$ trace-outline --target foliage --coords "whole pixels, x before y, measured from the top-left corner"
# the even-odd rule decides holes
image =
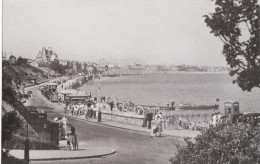
[[[7,87],[3,87],[2,90],[2,99],[6,101],[11,104],[13,104],[16,100],[16,94],[14,90],[9,86],[5,86]]]
[[[97,67],[93,66],[92,65],[93,69],[92,73],[95,74],[99,74],[100,72]]]
[[[250,90],[255,87],[260,87],[260,40],[260,33],[259,22],[260,8],[256,0],[215,0],[216,7],[215,12],[205,16],[205,23],[209,26],[212,31],[210,32],[222,40],[224,44],[223,49],[223,54],[225,55],[227,63],[231,68],[230,76],[237,75],[237,79],[232,82],[237,83],[242,90],[252,91]]]
[[[28,59],[26,58],[22,58],[21,56],[17,59],[16,64],[19,65],[27,65],[28,61]]]
[[[12,136],[18,129],[22,128],[23,124],[23,123],[22,119],[18,116],[16,111],[13,111],[5,113],[3,117],[2,118],[2,144],[3,144],[10,140]]]
[[[76,63],[77,72],[82,72],[82,70],[81,63]]]
[[[62,75],[66,74],[65,73],[66,66],[64,66],[58,63],[60,62],[58,60],[54,60],[52,63],[51,61],[50,68],[51,69],[58,73]]]
[[[191,142],[191,140],[187,138],[185,140],[187,145],[184,147],[178,146],[178,151],[176,156],[169,160],[174,164],[180,164],[193,163],[200,164],[207,163],[214,164],[221,163],[225,163],[238,164],[236,163],[245,164],[252,164],[260,162],[260,126],[253,126],[248,123],[238,123],[234,124],[228,123],[221,123],[215,127],[211,127],[195,138],[195,143]]]

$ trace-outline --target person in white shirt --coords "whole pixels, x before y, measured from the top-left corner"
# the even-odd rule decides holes
[[[217,121],[217,114],[214,114],[212,117],[212,123],[213,127],[216,127]]]
[[[221,116],[220,112],[218,112],[217,117],[217,123],[220,123],[221,121],[222,114]]]
[[[64,115],[62,119],[62,121],[64,126],[65,132],[67,128],[67,119]]]
[[[74,108],[74,115],[78,113],[78,105],[75,105]]]

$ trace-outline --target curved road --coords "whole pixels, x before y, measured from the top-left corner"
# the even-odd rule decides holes
[[[76,131],[79,135],[79,140],[86,143],[90,146],[104,146],[113,148],[117,151],[115,154],[101,158],[81,159],[74,160],[54,161],[36,161],[31,163],[63,163],[69,164],[74,163],[79,164],[83,163],[98,164],[116,163],[121,164],[158,164],[169,163],[169,158],[176,152],[176,148],[175,143],[179,143],[183,141],[176,137],[168,136],[164,136],[160,138],[151,137],[146,133],[137,132],[115,128],[81,120],[71,117],[67,117],[69,122],[76,128]],[[48,101],[45,97],[43,97],[37,87],[33,87],[29,89],[33,91],[34,98],[30,99],[30,104],[35,106],[48,112],[48,118],[52,119],[57,116],[62,116],[63,110],[62,106],[57,103],[52,103]]]

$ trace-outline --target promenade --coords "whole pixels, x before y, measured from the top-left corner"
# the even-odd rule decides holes
[[[67,116],[82,120],[99,124],[107,126],[115,127],[117,128],[129,130],[146,133],[147,134],[151,134],[152,130],[147,128],[148,127],[143,127],[135,125],[122,122],[113,121],[113,120],[104,119],[103,118],[101,122],[97,122],[97,119],[92,119],[90,118],[86,119],[84,115],[71,116],[70,114],[67,114]],[[195,138],[197,135],[202,134],[198,131],[186,130],[172,130],[164,129],[162,133],[162,135],[166,135],[171,136],[184,138],[185,137]]]
[[[80,149],[79,151],[71,151],[62,149],[60,150],[50,150],[46,151],[42,150],[30,150],[30,157],[34,162],[32,163],[46,163],[43,161],[38,160],[46,160],[47,163],[57,163],[58,158],[60,163],[86,163],[92,162],[93,157],[101,156],[105,155],[105,158],[95,158],[94,163],[98,164],[107,163],[137,163],[141,161],[146,161],[150,163],[167,163],[169,157],[173,155],[176,151],[175,143],[183,143],[183,137],[195,137],[198,133],[197,131],[177,130],[164,130],[162,137],[150,137],[150,129],[135,125],[133,125],[106,119],[102,119],[102,122],[98,123],[96,119],[91,119],[85,120],[84,115],[74,116],[64,114],[64,109],[65,105],[61,103],[52,103],[47,98],[42,95],[37,86],[33,86],[25,89],[33,91],[33,98],[28,99],[24,105],[34,105],[40,110],[45,110],[48,114],[48,119],[52,120],[56,117],[61,117],[65,116],[68,118],[68,122],[75,127],[80,139],[79,145]],[[90,147],[94,154],[96,148],[100,154],[93,155],[87,153]],[[17,152],[13,151],[12,153],[20,154],[19,157],[23,157],[23,152]],[[112,155],[107,155],[112,153],[111,148],[117,152]],[[157,152],[161,154],[160,157],[156,157]],[[102,148],[99,151],[98,148]],[[61,160],[62,159],[68,159],[66,160]],[[34,154],[39,154],[38,156]]]

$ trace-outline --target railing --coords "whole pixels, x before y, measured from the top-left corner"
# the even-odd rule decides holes
[[[44,143],[42,147],[48,147],[52,149],[57,149],[59,144],[59,140],[58,136],[59,132],[58,125],[57,123],[53,123],[47,120],[43,120],[38,118],[33,114],[31,113],[26,109],[25,108],[22,103],[18,102],[16,102],[15,107],[14,107],[9,104],[5,102],[3,102],[3,106],[9,110],[14,110],[18,111],[19,115],[20,118],[24,121],[24,125],[13,137],[18,140],[23,141],[27,138],[27,129],[28,131],[28,137],[30,141],[37,143]]]
[[[211,114],[210,112],[206,113],[202,111],[200,112],[195,113],[177,114],[178,113],[164,115],[162,121],[162,123],[163,129],[167,129],[171,130],[172,129],[176,130],[180,129],[193,130],[198,130],[203,129],[208,127],[211,122]],[[110,120],[118,122],[122,122],[135,125],[142,126],[143,122],[144,116],[138,115],[127,115],[127,113],[123,112],[117,112],[115,113],[107,111],[102,111],[102,117],[103,119]],[[152,124],[155,124],[155,118],[152,122]]]
[[[131,124],[136,125],[142,126],[143,121],[143,117],[131,116],[123,115],[116,113],[102,112],[102,118],[108,120],[112,120],[118,122],[122,122]]]

